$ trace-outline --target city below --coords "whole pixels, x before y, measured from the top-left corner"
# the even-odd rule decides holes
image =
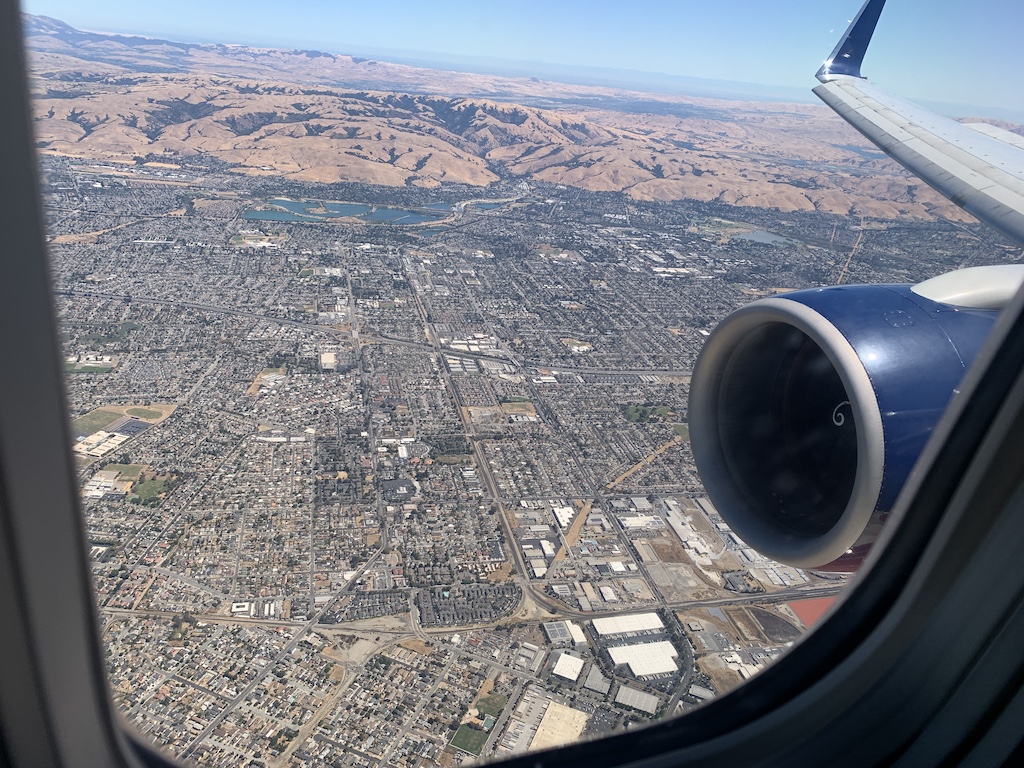
[[[56,78],[53,52],[36,42],[37,108],[50,255],[65,359],[71,425],[112,696],[125,720],[146,738],[200,764],[231,766],[449,766],[561,745],[678,715],[731,691],[797,642],[843,590],[848,577],[793,569],[764,559],[735,536],[703,492],[689,449],[688,378],[704,339],[722,317],[745,302],[787,290],[840,282],[911,282],[961,266],[998,262],[1008,251],[978,224],[933,219],[913,193],[903,204],[913,219],[881,207],[841,216],[827,206],[638,194],[617,187],[595,188],[594,176],[547,180],[489,159],[486,178],[343,181],[280,173],[281,155],[260,165],[186,147],[185,129],[155,152],[120,161],[107,150],[75,154],[58,131],[82,131],[96,146],[104,126],[56,102],[84,100],[85,88],[127,86],[114,75]],[[845,132],[834,140],[851,158],[840,172],[857,183],[841,192],[887,200],[892,186],[867,192],[877,156]],[[765,157],[730,150],[728,172],[757,174]],[[790,181],[809,188],[802,165]],[[179,128],[205,115],[181,115]]]

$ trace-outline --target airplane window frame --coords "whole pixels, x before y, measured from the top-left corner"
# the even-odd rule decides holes
[[[1021,748],[1020,722],[1024,722],[1024,569],[1007,568],[1024,546],[1024,453],[1015,449],[1024,428],[1024,295],[1020,293],[1006,310],[903,491],[895,517],[849,595],[817,629],[776,664],[735,691],[686,716],[593,741],[505,760],[505,766],[694,765],[712,759],[724,765],[859,765],[879,763],[1001,763]],[[33,142],[19,7],[13,0],[0,0],[0,168],[5,169],[0,218],[5,254],[0,293],[0,359],[19,362],[0,373],[0,603],[9,614],[0,631],[0,764],[15,766],[174,766],[180,762],[148,745],[119,720],[109,697],[73,464]],[[970,606],[976,612],[955,645],[934,633]],[[982,589],[986,600],[970,604]]]

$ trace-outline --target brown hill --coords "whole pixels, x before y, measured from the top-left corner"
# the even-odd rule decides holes
[[[280,81],[321,85],[348,90],[389,91],[508,99],[539,98],[553,99],[614,96],[621,92],[615,89],[554,83],[531,78],[513,78],[417,67],[364,58],[311,50],[282,50],[239,45],[188,43],[133,36],[84,32],[53,18],[24,14],[24,28],[28,46],[33,53],[34,65],[42,73],[59,79],[66,73],[72,75],[86,62],[91,66],[106,65],[123,71],[214,74],[237,79]]]
[[[625,193],[637,200],[720,200],[729,204],[883,217],[940,215],[966,221],[967,215],[903,173],[823,107],[659,96],[422,70],[343,57],[227,46],[201,46],[66,31],[56,22],[37,22],[31,38],[37,140],[41,152],[127,163],[155,155],[164,160],[200,153],[223,160],[239,172],[321,182],[350,181],[389,185],[436,186],[446,181],[485,186],[505,176]],[[479,95],[470,97],[329,87],[311,81],[337,81],[343,74],[372,66],[379,76],[434,87],[443,73],[446,93],[456,84]],[[507,94],[516,90],[533,98],[575,92],[577,103],[598,103],[615,109],[568,105],[552,111],[480,96],[486,90]],[[235,76],[243,73],[266,74],[257,78]]]

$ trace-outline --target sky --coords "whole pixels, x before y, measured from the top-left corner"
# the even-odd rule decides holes
[[[605,68],[809,88],[815,72],[859,8],[862,0],[618,0],[519,0],[505,3],[480,0],[139,0],[21,0],[26,12],[57,18],[81,29],[135,33],[172,39],[318,49],[338,53],[435,59],[465,57]],[[898,95],[917,101],[1004,108],[1024,114],[1024,47],[1019,42],[1024,23],[1024,1],[1012,0],[889,0],[864,65],[863,74]]]

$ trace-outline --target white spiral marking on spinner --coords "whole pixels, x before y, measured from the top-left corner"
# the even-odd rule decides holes
[[[837,405],[833,411],[832,418],[834,425],[839,426],[844,426],[846,418],[844,414],[840,413],[840,409],[845,406],[853,406],[849,400],[844,400]]]

